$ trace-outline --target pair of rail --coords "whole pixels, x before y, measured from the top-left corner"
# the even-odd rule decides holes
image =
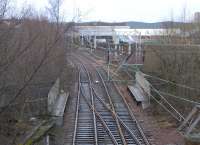
[[[75,124],[74,128],[73,141],[73,145],[77,144],[76,143],[76,138],[78,125],[79,113],[80,100],[80,96],[83,96],[84,99],[86,103],[90,109],[92,113],[93,118],[94,138],[94,144],[97,145],[98,145],[98,139],[97,126],[97,122],[96,118],[98,118],[101,124],[104,128],[108,134],[113,144],[118,145],[117,139],[116,139],[106,122],[103,118],[101,114],[99,113],[95,107],[94,97],[96,97],[102,104],[107,110],[107,111],[111,113],[114,120],[116,124],[122,143],[122,144],[126,145],[128,144],[123,133],[122,128],[128,132],[131,137],[135,142],[136,145],[142,145],[142,144],[139,138],[137,136],[139,135],[135,135],[129,128],[116,112],[115,109],[112,99],[108,91],[107,87],[101,74],[97,69],[96,71],[102,83],[109,101],[109,105],[107,105],[105,101],[99,97],[97,93],[93,87],[92,88],[92,83],[89,72],[85,66],[86,65],[81,64],[79,72],[79,77],[78,82],[79,80],[78,87],[78,91],[76,107]],[[81,68],[86,74],[88,79],[83,83],[87,82],[89,87],[90,99],[89,101],[85,95],[84,96],[82,82],[81,77]],[[149,143],[140,128],[136,125],[136,129],[139,130],[146,145],[149,145]],[[133,120],[136,124],[137,124],[137,121]]]

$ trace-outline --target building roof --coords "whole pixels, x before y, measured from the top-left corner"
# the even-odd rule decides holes
[[[104,36],[112,36],[114,32],[115,29],[128,29],[131,27],[127,26],[76,26],[75,28],[80,34],[81,35],[89,35]]]
[[[166,30],[167,29],[130,29],[130,27],[128,26],[75,26],[75,28],[81,36],[82,35],[86,35],[107,36],[111,36],[115,35],[119,36],[140,36],[138,35],[145,36],[157,36],[164,35]],[[177,32],[178,34],[178,30],[174,30]]]

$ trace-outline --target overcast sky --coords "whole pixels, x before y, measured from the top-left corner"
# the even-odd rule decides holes
[[[172,15],[176,21],[181,21],[181,17],[183,13],[183,9],[186,8],[187,16],[188,14],[188,19],[191,19],[195,11],[200,11],[200,0],[64,0],[62,7],[64,13],[66,18],[66,20],[70,21],[75,13],[74,9],[79,10],[82,15],[81,21],[107,21],[111,22],[128,21],[134,21],[153,22],[171,20]],[[25,3],[23,2],[26,1],[26,4],[31,4],[39,10],[43,10],[47,4],[47,0],[21,0],[16,0],[19,8]]]

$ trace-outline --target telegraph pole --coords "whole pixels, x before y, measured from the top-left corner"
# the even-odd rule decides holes
[[[110,76],[110,46],[108,42],[108,49],[107,62],[107,68],[108,78],[108,82],[110,79],[109,80]]]

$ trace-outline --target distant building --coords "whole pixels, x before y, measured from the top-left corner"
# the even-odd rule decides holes
[[[95,37],[96,41],[100,41],[99,40],[103,42],[106,40],[115,44],[119,44],[121,42],[130,43],[128,44],[139,43],[140,41],[140,36],[141,38],[141,42],[149,41],[149,40],[158,38],[159,37],[166,35],[166,29],[132,29],[128,26],[75,26],[76,34],[76,36],[80,36],[80,38],[84,39],[88,38],[88,41],[93,41]],[[179,34],[178,30],[177,29],[173,31],[175,34]]]
[[[200,22],[200,12],[196,12],[194,15],[194,21],[196,22]]]

